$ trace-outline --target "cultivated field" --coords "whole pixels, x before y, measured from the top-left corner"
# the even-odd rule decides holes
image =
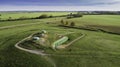
[[[9,19],[10,16],[12,19],[17,19],[21,17],[30,18],[37,17],[43,14],[45,14],[55,16],[65,15],[71,13],[69,12],[2,12],[1,14],[0,12],[1,16],[1,19],[6,20],[4,19]]]
[[[50,63],[52,62],[47,60],[46,59],[39,55],[33,54],[23,51],[20,50],[13,46],[17,43],[17,42],[32,34],[36,32],[38,32],[44,29],[45,30],[52,34],[53,33],[53,35],[50,35],[54,37],[55,34],[52,32],[61,33],[59,34],[64,34],[67,32],[73,32],[80,33],[84,33],[86,36],[65,49],[54,51],[51,49],[45,49],[45,53],[47,54],[51,54],[48,57],[52,59],[52,61],[56,66],[57,67],[119,67],[120,65],[120,35],[106,33],[99,31],[98,32],[86,30],[69,28],[62,27],[58,26],[58,25],[62,19],[65,21],[71,22],[75,22],[75,25],[78,26],[87,26],[91,27],[100,28],[114,32],[114,31],[119,33],[120,31],[120,16],[118,15],[86,15],[81,18],[78,18],[66,19],[66,17],[49,18],[43,19],[38,19],[15,21],[8,21],[0,22],[0,67],[52,67],[54,66]],[[3,13],[2,18],[6,19],[7,18],[10,16],[14,18],[20,17],[25,15],[31,17],[39,16],[40,15],[44,13],[28,13],[26,14],[22,13],[18,12],[20,13]],[[64,12],[62,13],[58,12],[56,12],[48,12],[48,14],[51,14],[56,16],[59,15],[65,15],[70,13]],[[79,35],[73,33],[73,36],[70,38],[79,37]],[[49,22],[49,24],[46,23]]]

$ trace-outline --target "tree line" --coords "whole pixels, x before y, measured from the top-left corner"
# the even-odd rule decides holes
[[[12,21],[23,20],[36,19],[41,19],[48,18],[61,17],[66,17],[68,19],[80,17],[84,17],[82,16],[84,15],[79,12],[75,13],[71,13],[67,15],[54,16],[52,15],[43,14],[37,17],[30,17],[32,18],[23,16],[16,19],[17,18],[8,17],[8,19],[2,20],[1,16],[2,16],[0,13],[0,21]]]
[[[44,14],[43,14],[37,17],[31,17],[31,18],[23,16],[16,19],[17,18],[8,17],[8,19],[2,20],[1,16],[2,16],[0,13],[0,21],[13,21],[22,20],[35,19],[40,19],[47,18],[51,18],[55,16]]]
[[[73,22],[69,22],[67,21],[61,20],[60,23],[60,25],[65,26],[69,26],[74,27],[75,26],[75,22],[71,21]]]

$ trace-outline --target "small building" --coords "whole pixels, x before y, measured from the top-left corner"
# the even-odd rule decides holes
[[[56,41],[52,44],[53,49],[55,49],[59,46],[66,42],[66,40],[67,42],[69,38],[66,36],[65,36],[60,39]]]
[[[45,34],[48,32],[45,30],[40,31]]]
[[[39,40],[41,38],[37,37],[33,37],[33,40]]]

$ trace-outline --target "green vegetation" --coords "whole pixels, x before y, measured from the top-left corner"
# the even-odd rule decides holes
[[[48,18],[44,19],[30,20],[14,21],[10,21],[0,22],[0,27],[6,27],[11,26],[25,24],[29,24],[25,26],[17,26],[10,28],[6,28],[0,29],[0,67],[52,67],[52,64],[44,59],[42,56],[33,54],[23,51],[20,50],[14,47],[14,46],[17,42],[30,35],[36,32],[38,32],[44,29],[45,30],[47,30],[51,35],[53,38],[52,42],[55,38],[54,39],[55,32],[59,34],[66,34],[67,32],[71,32],[82,33],[86,34],[86,36],[73,44],[65,49],[54,51],[48,48],[49,49],[45,49],[45,53],[50,54],[52,54],[48,56],[54,61],[57,66],[58,67],[119,67],[120,65],[120,35],[119,35],[104,33],[100,31],[98,32],[85,30],[69,28],[61,27],[57,26],[61,23],[61,20],[64,20],[65,24],[67,20],[67,24],[70,25],[71,21],[75,23],[75,26],[84,26],[97,27],[102,28],[106,30],[110,30],[114,32],[113,29],[119,32],[120,26],[120,16],[116,15],[84,15],[84,17],[78,18],[76,18],[66,19],[66,17]],[[41,16],[36,13],[13,13],[1,13],[1,17],[5,19],[8,19],[8,17],[17,18],[18,18],[24,15],[25,16],[32,17]],[[61,13],[53,12],[49,12],[47,13],[54,16],[70,14],[66,12]],[[77,37],[81,35],[76,34],[72,33],[75,35],[69,35],[71,38],[72,39]],[[36,23],[37,24],[28,25],[32,23]],[[46,14],[44,12],[40,14]],[[46,23],[49,22],[49,24]],[[36,45],[35,48],[36,50]]]
[[[72,13],[71,13],[67,15],[67,19],[74,18],[83,17],[83,15],[79,12],[74,14]]]
[[[37,17],[41,15],[46,14],[52,16],[50,15],[55,16],[59,16],[69,14],[71,12],[1,12],[0,15],[1,13],[1,18],[4,20],[9,19],[9,17],[14,18],[12,19],[17,19],[21,17],[30,18]]]

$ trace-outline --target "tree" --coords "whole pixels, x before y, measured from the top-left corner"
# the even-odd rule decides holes
[[[68,25],[68,21],[67,20],[65,25]]]
[[[9,17],[8,20],[11,20],[12,18],[13,17]]]
[[[27,17],[23,16],[18,19],[24,20],[22,19],[27,19]]]
[[[64,20],[61,20],[61,24],[64,25]]]
[[[82,17],[83,15],[79,12],[74,14],[71,13],[67,15],[67,19],[73,18]]]
[[[77,14],[73,14],[73,17],[82,17],[83,15],[82,14],[78,12]]]
[[[2,16],[1,13],[0,16]]]
[[[48,15],[47,14],[43,14],[37,18],[40,18],[38,19],[44,18],[48,18]]]
[[[1,17],[0,18],[1,21]],[[1,13],[0,15],[1,16]]]
[[[70,26],[73,27],[75,26],[75,23],[73,22],[71,22]]]
[[[54,15],[50,15],[49,18],[52,18],[53,16]]]
[[[72,16],[72,13],[70,13],[70,16]]]
[[[67,19],[69,19],[73,17],[73,14],[71,13],[67,15]]]

